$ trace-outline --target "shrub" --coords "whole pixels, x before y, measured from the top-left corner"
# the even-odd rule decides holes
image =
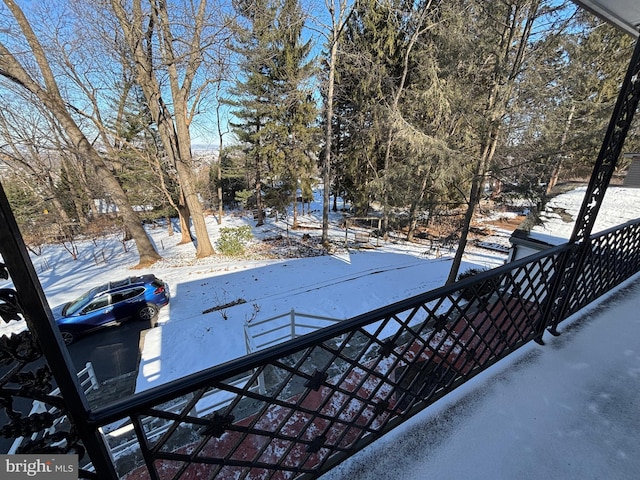
[[[482,297],[492,292],[495,286],[493,280],[488,280],[484,282],[477,283],[466,288],[461,291],[461,297],[467,300],[471,300],[477,297]],[[456,281],[460,281],[467,278],[471,277],[488,270],[483,268],[470,268],[459,274]]]
[[[216,243],[218,249],[222,254],[232,256],[241,256],[244,252],[245,248],[245,244],[253,238],[251,227],[247,225],[237,227],[225,227],[220,229],[220,237]]]
[[[482,268],[470,268],[460,273],[457,278],[457,281],[460,281],[469,277],[474,276],[487,270],[488,269]]]

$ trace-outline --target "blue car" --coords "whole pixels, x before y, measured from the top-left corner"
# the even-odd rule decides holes
[[[117,324],[129,318],[135,318],[145,321],[153,319],[161,307],[168,304],[170,295],[167,284],[153,275],[149,274],[129,278],[97,286],[87,292],[77,299],[64,305],[60,316],[56,317],[56,322],[61,332],[65,344],[70,344],[86,333],[107,326]]]

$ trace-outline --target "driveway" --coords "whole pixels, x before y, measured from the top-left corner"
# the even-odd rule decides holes
[[[83,369],[88,361],[92,363],[97,379],[101,386],[99,390],[93,395],[89,395],[91,406],[102,404],[110,400],[133,394],[140,353],[139,348],[139,340],[142,331],[151,328],[150,322],[138,321],[133,320],[122,324],[118,326],[110,327],[91,333],[67,347],[77,370]],[[15,398],[13,408],[27,415],[31,408],[32,402],[26,399]],[[7,453],[14,440],[0,437],[0,453]],[[0,424],[5,425],[7,421],[4,409],[0,409]],[[32,369],[42,364],[42,360],[26,367]],[[0,370],[1,376],[8,371],[9,367],[5,367]],[[120,383],[120,377],[128,380]],[[117,384],[117,391],[113,388]]]

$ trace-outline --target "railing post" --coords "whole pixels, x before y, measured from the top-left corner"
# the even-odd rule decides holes
[[[92,386],[92,390],[96,390],[98,387],[99,383],[95,374],[95,372],[91,362],[89,360],[85,365],[86,370],[90,380]]]
[[[295,310],[292,308],[290,312],[291,330],[291,338],[292,340],[296,338],[295,319]]]
[[[249,322],[245,321],[244,328],[245,343],[246,347],[247,354],[251,354],[256,350],[254,342],[253,337],[250,332],[250,326]],[[264,373],[263,369],[258,376],[258,390],[260,394],[265,395],[266,393],[266,385]]]
[[[244,326],[245,347],[246,349],[247,354],[253,353],[252,352],[250,341],[249,325],[247,321],[245,321]]]
[[[258,392],[262,395],[266,395],[266,385],[264,373],[263,369],[260,374],[258,376]]]
[[[0,185],[0,253],[14,285],[20,311],[47,362],[49,368],[53,374],[64,400],[66,413],[72,423],[78,438],[69,440],[81,440],[100,479],[118,479],[108,452],[108,448],[95,425],[91,422],[89,406],[76,374],[70,355],[63,342],[59,331],[56,325],[16,222],[1,184]]]
[[[553,292],[558,299],[549,310],[549,332],[557,336],[557,326],[567,312],[575,284],[590,247],[590,236],[607,189],[615,168],[640,99],[640,39],[638,39],[631,59],[597,159],[591,177],[570,241],[574,246],[561,263],[553,280]]]
[[[345,217],[345,248],[348,248],[348,237],[349,223],[349,219]]]

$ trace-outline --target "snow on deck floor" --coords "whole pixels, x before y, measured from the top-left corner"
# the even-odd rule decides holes
[[[545,333],[545,347],[532,343],[469,382],[455,392],[323,476],[321,480],[349,480],[496,479],[637,479],[640,471],[640,313],[640,275],[636,275],[602,303],[564,322],[558,330],[564,333],[558,338]]]

